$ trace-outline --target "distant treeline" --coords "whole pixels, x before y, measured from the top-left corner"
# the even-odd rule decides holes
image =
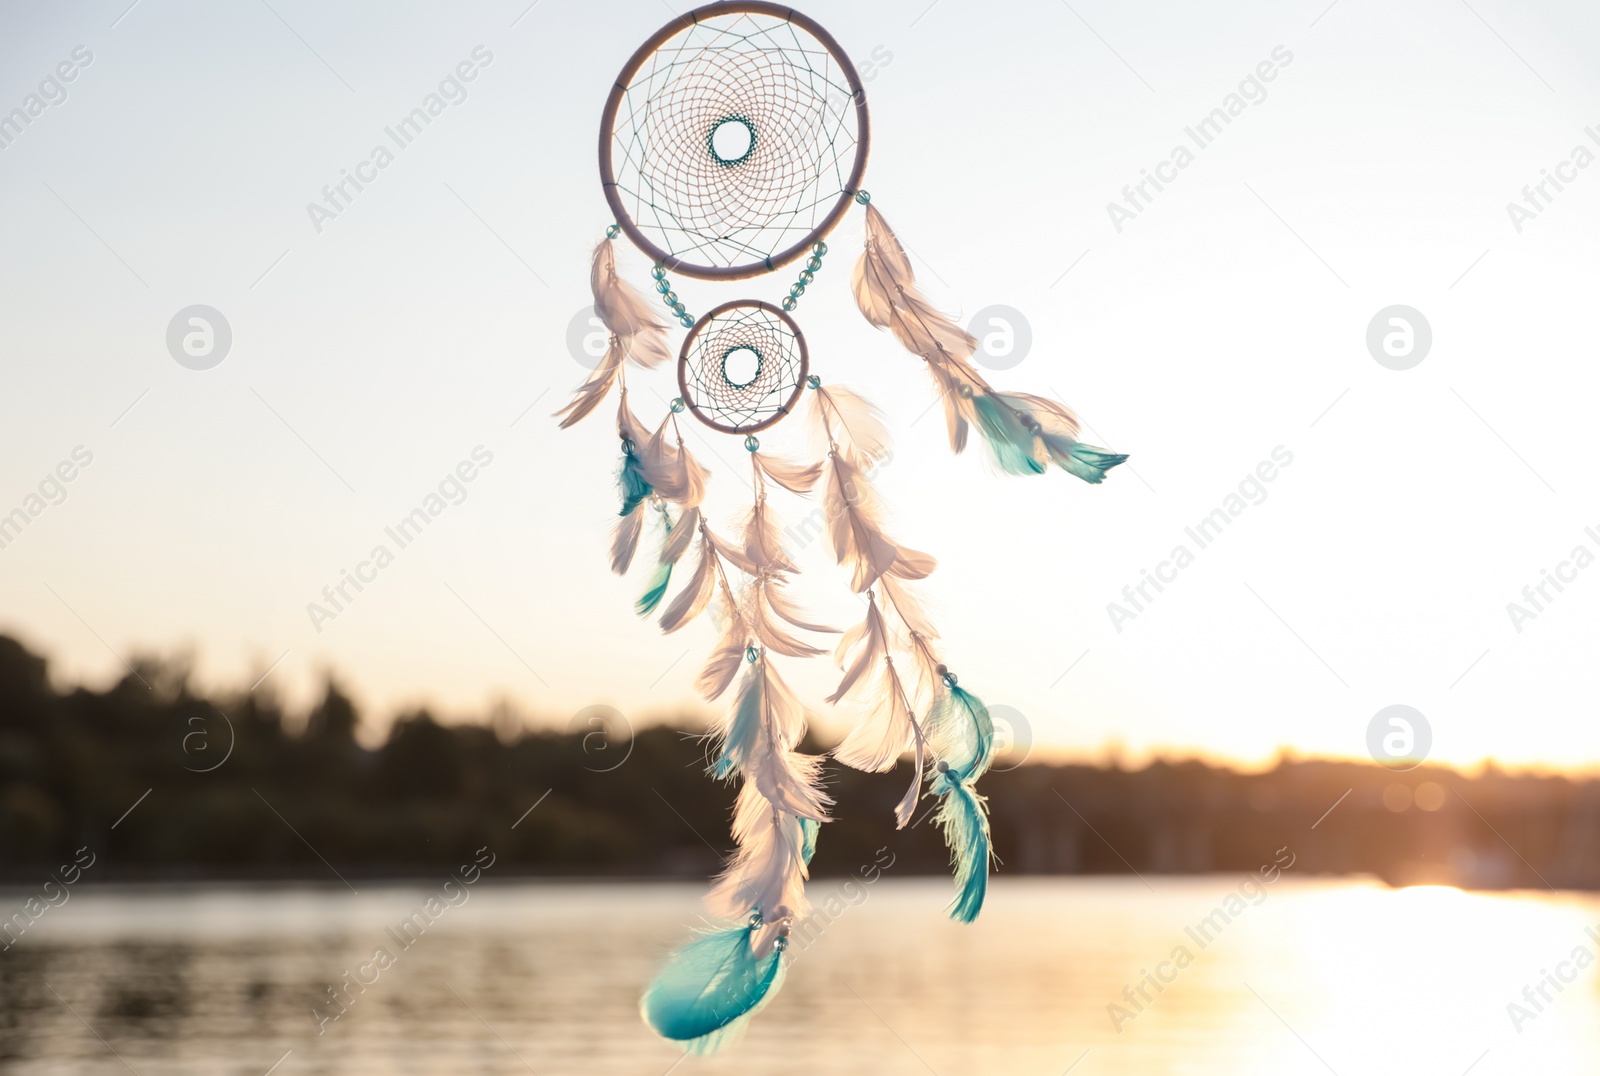
[[[734,790],[704,775],[705,743],[692,732],[658,725],[609,741],[598,728],[558,734],[492,724],[441,725],[424,710],[399,716],[375,751],[357,743],[358,713],[334,685],[310,715],[286,715],[264,691],[208,700],[194,694],[180,668],[147,660],[107,692],[53,689],[44,660],[0,635],[0,882],[33,885],[84,849],[96,857],[91,879],[321,879],[437,874],[466,861],[483,845],[497,856],[495,875],[702,876],[715,871],[724,852]],[[1471,778],[1431,765],[1398,775],[1366,763],[1284,760],[1268,772],[1245,774],[1192,761],[1158,761],[1139,769],[1030,763],[984,777],[1001,875],[1251,872],[1287,846],[1295,855],[1294,874],[1369,873],[1396,883],[1434,881],[1481,887],[1600,887],[1600,781],[1486,772]],[[947,856],[932,821],[895,832],[891,815],[910,771],[870,776],[829,764],[828,779],[840,819],[823,827],[814,866],[817,875],[852,873],[891,849],[895,874],[944,872]]]

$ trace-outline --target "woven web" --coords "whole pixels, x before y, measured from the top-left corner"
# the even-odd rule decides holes
[[[808,239],[847,190],[858,149],[858,122],[851,89],[837,59],[810,32],[767,14],[736,13],[710,17],[664,42],[640,67],[622,94],[611,132],[614,180],[626,214],[649,242],[692,265],[715,268],[755,265]],[[754,139],[748,155],[731,161],[719,158],[712,148],[712,132],[729,121],[744,124]]]
[[[768,426],[788,412],[806,376],[806,364],[798,336],[778,313],[755,305],[732,307],[701,322],[695,329],[680,360],[685,401],[696,416],[711,425],[734,433]]]

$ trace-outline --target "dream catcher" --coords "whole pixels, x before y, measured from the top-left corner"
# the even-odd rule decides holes
[[[857,704],[862,716],[832,755],[843,765],[885,772],[909,755],[913,778],[894,815],[904,828],[925,794],[950,848],[957,891],[949,915],[970,923],[983,906],[991,854],[987,809],[975,784],[993,760],[993,726],[984,704],[962,687],[939,653],[939,638],[910,585],[934,570],[934,559],[889,537],[870,479],[890,443],[881,415],[870,401],[813,373],[805,336],[792,314],[824,265],[828,235],[855,203],[864,208],[865,244],[851,279],[861,313],[923,361],[940,395],[953,451],[962,452],[974,427],[993,461],[1008,474],[1041,474],[1054,465],[1096,484],[1127,457],[1080,443],[1078,419],[1061,404],[992,388],[971,363],[977,341],[921,296],[907,254],[861,185],[869,143],[868,110],[857,72],[833,37],[810,19],[773,3],[727,2],[692,10],[661,29],[634,54],[617,79],[604,109],[599,148],[604,194],[615,217],[591,264],[595,309],[610,337],[605,356],[560,415],[564,428],[586,417],[617,389],[621,508],[612,546],[612,568],[624,574],[651,531],[654,566],[637,610],[673,633],[710,609],[721,630],[696,686],[709,701],[731,694],[731,705],[711,732],[711,775],[740,783],[731,830],[738,846],[707,898],[716,925],[673,954],[642,1000],[643,1017],[655,1031],[695,1052],[708,1052],[733,1037],[781,985],[790,928],[809,914],[803,883],[831,801],[821,786],[821,758],[797,751],[812,715],[780,674],[781,660],[823,656],[813,639],[838,630],[812,622],[790,592],[797,570],[766,494],[773,487],[821,499],[834,555],[866,613],[832,648],[843,675],[827,702]],[[613,240],[621,234],[652,259],[655,292],[687,334],[677,352],[677,396],[653,427],[637,417],[626,384],[629,368],[656,369],[673,360],[656,308],[618,274]],[[681,424],[689,420],[744,439],[753,501],[732,530],[718,531],[703,510],[708,473],[688,450]],[[804,258],[803,266],[779,303],[741,297],[694,317],[676,290],[671,275],[711,281],[763,277]],[[797,462],[771,456],[755,435],[799,411],[806,412],[821,459]],[[668,601],[674,575],[688,578]]]

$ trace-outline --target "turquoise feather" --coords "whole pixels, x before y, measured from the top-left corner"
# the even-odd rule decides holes
[[[977,394],[972,399],[978,427],[996,463],[1004,473],[1016,475],[1041,474],[1048,470],[1048,462],[1053,462],[1080,479],[1095,484],[1102,482],[1109,470],[1127,460],[1128,456],[1081,443],[1060,432],[1051,432],[1031,419],[1026,423],[1016,409],[1002,399],[986,394]]]
[[[950,917],[964,923],[974,922],[984,902],[992,850],[985,798],[975,790],[975,780],[989,769],[994,757],[994,730],[992,718],[982,701],[956,684],[954,674],[946,674],[945,687],[930,709],[927,724],[928,741],[939,760],[931,777],[930,792],[940,800],[935,820],[940,826],[950,852],[958,893],[950,908]]]
[[[652,485],[645,479],[636,457],[625,442],[625,453],[618,480],[622,496],[622,506],[618,516],[629,516],[647,498],[654,492]]]
[[[751,946],[760,921],[756,919],[751,925],[706,933],[674,952],[641,999],[641,1013],[647,1025],[664,1038],[680,1043],[687,1052],[709,1054],[740,1034],[751,1017],[779,990],[784,973],[782,951],[779,947],[758,959]]]
[[[798,819],[803,835],[803,840],[801,854],[804,862],[808,867],[815,852],[817,838],[820,828],[820,822],[809,818],[801,817]]]
[[[974,781],[986,771],[992,763],[994,751],[994,728],[992,719],[985,705],[975,696],[947,680],[946,690],[940,693],[929,713],[927,724],[927,735],[936,755],[965,781]]]
[[[941,761],[933,777],[932,790],[940,799],[936,820],[943,830],[946,843],[950,849],[958,893],[949,910],[950,918],[970,924],[977,918],[985,900],[991,851],[990,832],[985,798],[976,792],[970,781],[963,781]]]
[[[663,558],[658,561],[647,588],[635,604],[636,612],[642,617],[648,617],[654,612],[664,598],[669,588],[673,564]],[[674,525],[670,514],[664,507],[661,512],[664,525],[664,529],[662,542],[664,547],[670,539]]]
[[[1034,449],[1034,435],[1020,420],[1014,410],[1001,401],[986,394],[977,394],[972,399],[979,429],[996,463],[1007,474],[1019,475],[1042,474],[1048,467],[1037,458]]]
[[[1101,483],[1109,470],[1127,460],[1128,454],[1113,453],[1103,449],[1047,434],[1041,436],[1050,455],[1061,467],[1077,477],[1093,484]]]

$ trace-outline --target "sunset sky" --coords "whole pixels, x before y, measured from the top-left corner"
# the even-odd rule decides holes
[[[1436,760],[1586,768],[1599,765],[1600,496],[1593,474],[1595,240],[1600,219],[1600,66],[1583,45],[1600,37],[1600,10],[1573,2],[1275,3],[817,2],[805,6],[864,67],[874,132],[865,187],[916,256],[919,280],[960,321],[995,304],[1022,312],[1033,346],[996,385],[1065,398],[1086,420],[1086,440],[1133,455],[1105,484],[993,475],[975,451],[952,457],[922,364],[860,318],[847,286],[862,215],[847,214],[798,313],[818,375],[878,401],[898,441],[878,483],[900,538],[941,560],[924,588],[963,686],[1023,715],[1040,752],[1176,752],[1259,764],[1279,751],[1365,757],[1368,720],[1398,702],[1427,716]],[[588,255],[610,221],[593,159],[602,101],[628,55],[680,7],[644,0],[317,5],[304,0],[115,0],[12,10],[0,36],[0,115],[44,101],[20,134],[1,133],[0,512],[30,519],[0,552],[0,628],[51,657],[63,682],[111,683],[136,653],[192,653],[201,684],[270,690],[303,707],[335,669],[373,719],[425,703],[454,718],[484,714],[497,700],[556,724],[599,702],[639,720],[700,708],[691,684],[712,639],[708,622],[666,638],[631,612],[645,572],[619,581],[606,566],[617,457],[610,407],[565,433],[550,417],[586,373],[567,350],[568,325],[588,304]],[[1412,370],[1386,369],[1367,350],[1373,316],[1399,303],[1431,324],[1432,349]],[[168,323],[195,304],[226,316],[232,348],[213,369],[186,369],[167,350]],[[701,429],[690,446],[714,472],[711,512],[727,527],[747,498],[739,440]],[[823,541],[800,550],[805,604],[842,628],[860,612]],[[384,165],[368,167],[390,128],[463,67],[462,96]],[[314,625],[306,608],[383,543],[396,555],[335,618]],[[786,293],[791,271],[735,284],[678,282],[690,310]],[[443,491],[452,503],[404,550],[384,534],[466,462],[475,477]],[[832,737],[848,719],[821,704],[835,674],[825,661],[785,661]],[[639,411],[654,422],[676,390],[668,369],[632,381]],[[1123,595],[1184,545],[1193,557],[1136,610]],[[1185,132],[1233,94],[1244,109],[1203,149]],[[1205,549],[1185,532],[1237,493],[1244,508]],[[798,419],[762,435],[764,447],[798,455],[808,442]],[[323,188],[357,172],[377,176],[330,215]],[[648,290],[649,259],[619,247],[619,267]],[[1175,177],[1152,195],[1124,194],[1151,173]],[[812,507],[774,498],[791,523]]]

